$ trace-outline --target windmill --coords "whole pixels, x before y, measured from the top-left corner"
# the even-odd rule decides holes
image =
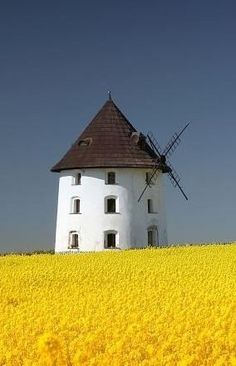
[[[178,187],[180,191],[186,200],[188,200],[187,196],[184,192],[182,187],[180,184],[180,178],[176,171],[172,165],[169,161],[170,156],[172,155],[181,141],[180,137],[189,125],[190,123],[189,121],[180,132],[174,134],[162,152],[160,151],[162,150],[159,144],[155,138],[152,132],[147,133],[147,141],[149,145],[156,155],[156,159],[154,162],[154,166],[151,172],[146,178],[146,184],[138,199],[138,203],[147,189],[147,188],[154,184],[160,172],[167,173],[170,180],[172,184],[175,188]]]

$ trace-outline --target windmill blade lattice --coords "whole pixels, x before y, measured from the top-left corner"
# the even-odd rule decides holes
[[[181,179],[177,172],[176,171],[173,166],[169,161],[168,159],[167,162],[167,163],[171,170],[172,174],[173,177],[168,176],[172,179],[170,179],[173,184],[174,187],[178,186],[177,185],[176,181],[177,182],[179,183]],[[175,180],[173,178],[174,176]]]
[[[164,154],[166,158],[171,156],[176,149],[180,143],[181,141],[180,137],[183,133],[190,123],[189,121],[185,126],[178,134],[176,133],[173,135],[163,152],[163,156]]]
[[[162,150],[160,145],[154,136],[152,132],[149,131],[147,135],[148,140],[150,144],[153,149],[157,154],[160,158],[162,154],[161,153]]]
[[[168,176],[172,184],[175,188],[178,187],[185,198],[187,201],[188,199],[188,198],[184,191],[183,192],[183,188],[180,184],[180,177],[176,171],[171,163],[167,160],[167,163],[170,168],[171,168],[171,172],[168,173]]]
[[[184,192],[182,187],[180,184],[180,178],[176,171],[171,164],[168,159],[174,152],[181,141],[180,137],[191,122],[188,122],[180,132],[174,134],[165,148],[163,152],[158,142],[154,136],[152,132],[148,132],[147,138],[149,145],[153,151],[156,155],[156,161],[154,161],[154,166],[149,179],[147,179],[146,184],[143,190],[138,199],[138,203],[139,202],[147,189],[149,187],[155,182],[160,172],[167,173],[171,182],[174,187],[178,187],[181,192],[187,201],[188,199],[187,195]]]
[[[177,133],[175,133],[172,137],[168,144],[167,145],[164,151],[163,150],[163,155],[170,157],[176,149],[180,143],[181,141],[181,140]]]
[[[179,182],[176,178],[174,174],[171,172],[169,173],[168,174],[172,183],[176,188],[176,186],[178,187],[185,198],[187,201],[188,199],[188,198],[186,194],[184,193],[183,189],[179,183]]]

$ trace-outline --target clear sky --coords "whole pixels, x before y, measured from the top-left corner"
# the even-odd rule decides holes
[[[236,240],[236,193],[235,145],[236,123],[236,1],[151,0],[147,1],[111,0],[89,1],[1,0],[0,11],[0,167],[1,171],[0,190],[0,251],[53,249],[55,226],[58,183],[58,174],[50,173],[50,169],[66,151],[107,99],[107,90],[111,88],[114,101],[137,129],[145,133],[151,130],[163,147],[174,132],[182,128],[187,121],[191,123],[171,161],[181,178],[190,201],[186,201],[166,178],[166,199],[169,242],[227,241]]]

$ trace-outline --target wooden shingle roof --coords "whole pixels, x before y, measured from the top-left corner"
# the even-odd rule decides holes
[[[132,125],[122,113],[110,98],[97,114],[64,156],[50,171],[57,172],[64,170],[80,168],[95,168],[99,167],[104,168],[114,167],[152,168],[157,157],[146,141],[144,135],[138,133]]]

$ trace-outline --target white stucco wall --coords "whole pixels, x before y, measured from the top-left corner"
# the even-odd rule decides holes
[[[138,202],[138,198],[144,187],[147,169],[136,169],[119,168],[114,169],[89,169],[60,172],[58,201],[55,252],[63,252],[68,250],[69,234],[72,230],[79,233],[79,251],[95,251],[104,250],[104,232],[110,230],[117,231],[117,247],[122,249],[138,247],[145,247],[147,244],[147,228],[153,225],[157,225],[160,245],[167,245],[167,233],[165,215],[164,199],[163,174],[160,173],[155,185],[147,189],[140,202]],[[105,213],[105,196],[116,196],[118,200],[119,213]],[[80,213],[76,214],[71,213],[71,201],[72,197],[78,197],[80,200]],[[116,185],[111,185],[106,184],[106,176],[108,171],[114,171],[116,174]],[[155,213],[148,213],[147,204],[147,199],[152,199],[154,204]],[[80,171],[81,175],[81,185],[73,185],[73,176]]]

